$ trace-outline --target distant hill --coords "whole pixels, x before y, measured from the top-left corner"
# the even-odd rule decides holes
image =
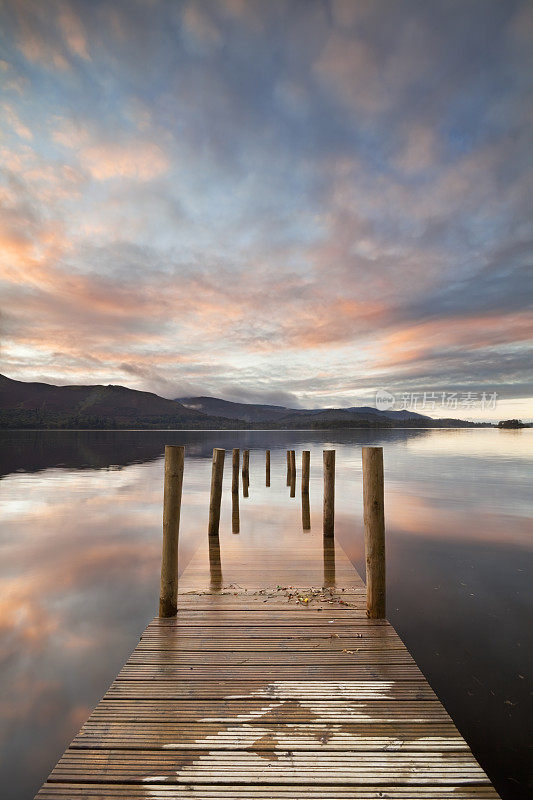
[[[468,427],[474,424],[460,420],[439,420],[410,411],[380,411],[371,407],[311,409],[293,409],[281,406],[261,404],[235,403],[212,397],[192,397],[169,400],[152,393],[139,391],[116,385],[86,385],[56,386],[51,384],[18,381],[0,375],[0,428],[44,428],[107,429],[124,428],[199,429],[260,428],[271,429],[434,427]]]
[[[247,422],[266,421],[275,420],[293,413],[297,413],[296,410],[281,406],[233,402],[209,396],[189,397],[179,398],[175,401],[192,410],[196,410],[209,415],[223,416],[230,419],[243,420]]]
[[[407,427],[411,426],[432,427],[470,427],[474,423],[452,419],[441,420],[407,410],[395,411],[381,411],[369,406],[342,408],[310,409],[297,409],[281,406],[232,402],[208,396],[182,397],[176,400],[190,409],[213,415],[259,424],[266,428],[294,428],[298,429],[311,428],[374,427]]]
[[[139,391],[116,385],[80,385],[58,386],[43,383],[21,382],[0,375],[0,428],[47,428],[119,428],[136,427],[157,428],[212,427],[223,428],[231,425],[229,420],[216,419],[152,393]]]

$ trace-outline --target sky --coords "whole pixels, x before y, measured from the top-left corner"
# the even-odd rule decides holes
[[[520,0],[180,0],[0,0],[0,372],[12,378],[57,383],[114,383],[173,397],[200,395],[304,407],[374,405],[377,389],[391,392],[396,407],[474,419],[533,418],[532,356],[533,130],[533,2]]]

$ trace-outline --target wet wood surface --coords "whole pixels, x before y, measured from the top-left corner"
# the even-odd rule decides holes
[[[247,539],[243,525],[238,535],[207,536],[181,577],[177,616],[150,621],[130,658],[72,742],[37,795],[39,800],[98,799],[289,800],[492,800],[499,797],[397,633],[387,621],[366,617],[365,586],[336,541],[300,531],[269,548],[267,530],[259,545]]]

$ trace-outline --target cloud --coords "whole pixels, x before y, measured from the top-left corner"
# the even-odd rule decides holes
[[[53,132],[53,140],[66,148],[75,151],[80,169],[87,171],[93,178],[99,181],[120,178],[148,181],[164,173],[169,167],[169,162],[162,150],[155,142],[136,139],[128,136],[106,141],[79,126],[67,123]]]
[[[526,298],[533,250],[530,98],[532,94],[529,13],[524,2],[489,8],[482,15],[474,2],[455,9],[407,2],[391,9],[390,4],[220,2],[87,4],[73,0],[49,5],[3,3],[2,20],[6,84],[1,88],[6,134],[1,156],[9,168],[0,184],[3,371],[25,379],[36,374],[60,381],[106,381],[169,393],[229,393],[237,383],[247,397],[289,397],[305,406],[320,402],[352,405],[351,397],[380,385],[461,383],[491,381],[519,396],[528,387]]]

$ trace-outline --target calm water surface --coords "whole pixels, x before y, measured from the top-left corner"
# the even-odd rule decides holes
[[[31,798],[134,647],[144,626],[157,610],[161,539],[163,444],[187,445],[179,564],[182,570],[206,534],[212,447],[251,449],[250,498],[241,501],[241,536],[261,536],[267,525],[270,538],[301,526],[299,499],[290,499],[285,482],[285,449],[311,449],[311,497],[312,531],[301,536],[321,536],[321,450],[327,446],[337,449],[337,499],[336,536],[361,573],[363,568],[361,444],[383,444],[385,452],[389,616],[504,799],[528,797],[530,698],[532,581],[532,494],[533,430],[404,430],[368,433],[355,431],[275,432],[77,432],[0,432],[0,630],[0,782],[4,796],[14,800]],[[264,487],[264,448],[272,449],[272,488]],[[231,531],[230,498],[224,493],[221,532]],[[226,459],[226,488],[231,466]]]

